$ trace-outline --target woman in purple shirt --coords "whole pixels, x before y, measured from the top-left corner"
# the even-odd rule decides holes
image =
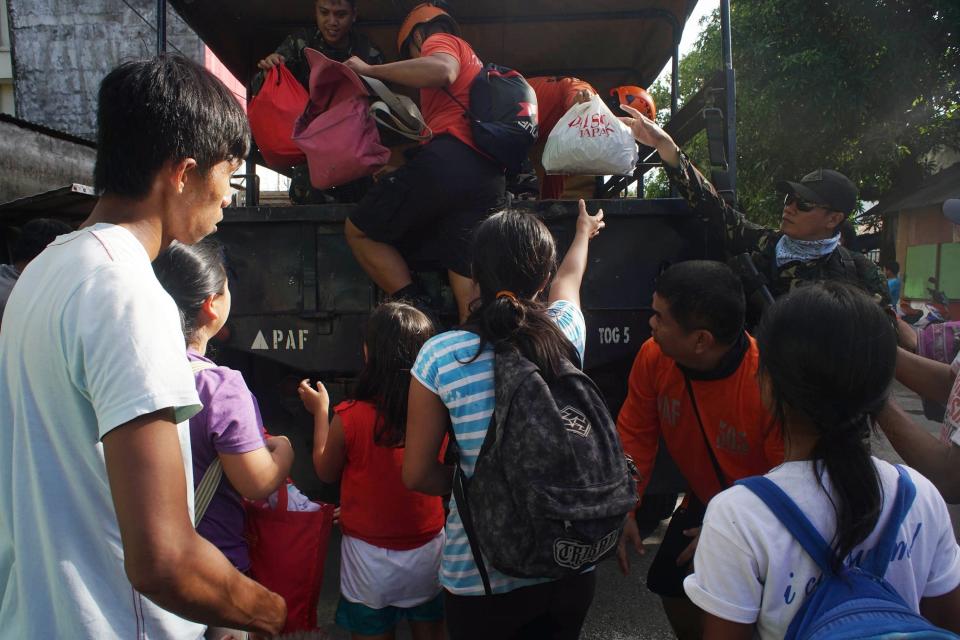
[[[293,449],[286,437],[266,437],[257,402],[239,372],[216,364],[205,356],[208,341],[221,330],[229,315],[231,303],[222,248],[214,241],[206,240],[191,246],[174,243],[153,262],[157,278],[179,307],[188,349],[188,357],[195,373],[197,389],[203,408],[190,422],[196,506],[196,527],[198,532],[221,550],[241,572],[248,572],[250,560],[244,534],[244,498],[251,500],[265,499],[286,480],[293,460]],[[217,487],[208,501],[202,497],[205,492],[200,486],[211,467],[218,460],[224,477],[216,481],[215,470],[206,484]],[[231,635],[242,638],[246,632],[209,628],[206,638],[216,639]]]

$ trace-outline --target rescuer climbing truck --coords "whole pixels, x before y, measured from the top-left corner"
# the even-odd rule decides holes
[[[361,363],[361,337],[366,317],[383,297],[356,262],[344,238],[342,228],[354,205],[259,206],[254,153],[248,164],[243,206],[228,207],[216,237],[225,245],[232,272],[233,312],[217,347],[217,361],[241,370],[259,400],[267,430],[290,436],[298,455],[293,478],[309,494],[329,497],[329,491],[316,480],[311,468],[312,422],[296,395],[297,382],[305,377],[324,380],[335,401],[344,394]],[[649,86],[672,58],[673,86],[668,132],[681,145],[699,131],[706,129],[714,183],[725,197],[735,198],[734,75],[730,60],[729,0],[721,2],[724,68],[678,111],[677,106],[678,47],[684,26],[697,0],[451,0],[445,4],[482,60],[514,68],[528,76],[562,75],[582,78],[602,93],[622,85]],[[686,259],[720,257],[720,239],[710,237],[704,224],[680,198],[656,199],[625,197],[634,184],[642,197],[644,175],[659,163],[653,149],[642,149],[634,176],[598,178],[588,210],[604,209],[608,228],[594,241],[581,294],[588,331],[584,368],[597,382],[615,415],[625,396],[628,373],[637,350],[650,333],[648,324],[654,279],[665,265]],[[239,3],[228,0],[168,0],[237,78],[248,82],[255,74],[257,61],[273,51],[288,32],[313,22],[313,4],[304,0],[276,0]],[[356,25],[390,60],[398,59],[395,41],[399,23],[416,2],[400,0],[362,0]],[[514,206],[543,218],[563,248],[569,245],[577,213],[575,200],[518,201]],[[408,261],[435,301],[440,319],[455,322],[455,306],[445,276],[430,255],[411,255]],[[654,503],[653,494],[669,495],[685,489],[661,448],[661,458],[644,502]],[[0,205],[0,228],[35,214]],[[165,47],[162,27],[157,42],[160,51]],[[161,14],[167,0],[158,0]]]

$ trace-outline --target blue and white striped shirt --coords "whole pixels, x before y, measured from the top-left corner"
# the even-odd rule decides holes
[[[480,342],[479,336],[472,332],[457,330],[438,334],[424,344],[412,369],[412,375],[428,389],[438,395],[449,411],[460,452],[460,463],[467,477],[471,476],[495,407],[494,368],[494,350],[489,344],[474,361]],[[440,579],[444,588],[453,593],[463,595],[484,595],[483,586],[457,508],[455,499],[451,499],[450,510],[446,524],[446,541],[441,562]],[[583,358],[586,337],[584,317],[577,306],[567,301],[556,301],[547,311]],[[518,588],[548,581],[548,579],[519,579],[502,574],[486,563],[493,593],[505,593]]]

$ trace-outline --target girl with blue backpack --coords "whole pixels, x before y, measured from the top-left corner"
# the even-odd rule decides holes
[[[870,297],[845,283],[826,282],[797,289],[770,308],[762,320],[757,338],[760,351],[759,382],[764,403],[784,428],[785,462],[765,475],[747,479],[713,498],[707,510],[694,562],[695,572],[685,579],[685,592],[704,612],[704,637],[713,639],[766,638],[860,638],[881,637],[952,638],[960,626],[960,554],[945,503],[931,483],[917,472],[870,456],[871,415],[883,408],[892,382],[896,358],[896,332],[888,317]]]
[[[557,249],[551,232],[536,216],[507,210],[489,217],[476,229],[472,250],[472,277],[479,287],[479,299],[472,304],[468,321],[462,328],[439,334],[424,344],[411,371],[406,457],[403,470],[404,483],[411,489],[436,496],[452,493],[454,468],[441,462],[440,450],[449,427],[459,448],[459,465],[465,477],[473,477],[496,404],[494,351],[506,345],[514,346],[548,378],[560,370],[566,361],[581,365],[586,339],[584,317],[579,307],[580,287],[587,261],[589,240],[603,228],[602,212],[589,216],[582,199],[574,239],[562,263],[556,268]],[[557,579],[513,576],[477,562],[461,515],[466,513],[455,494],[446,523],[447,536],[440,571],[440,582],[444,589],[448,631],[452,640],[492,639],[576,639],[594,595],[594,572],[588,571]],[[524,541],[503,539],[505,545],[519,545]]]

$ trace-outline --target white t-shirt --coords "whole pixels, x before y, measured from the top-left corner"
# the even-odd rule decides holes
[[[946,444],[951,444],[955,446],[960,446],[960,374],[960,352],[951,364],[951,369],[956,376],[950,393],[948,397],[941,436],[941,440]]]
[[[101,439],[111,430],[139,416],[165,408],[175,407],[187,486],[193,487],[188,418],[200,409],[193,378],[187,359],[176,306],[154,277],[146,250],[129,231],[119,226],[99,224],[57,239],[25,269],[7,307],[0,336],[0,436],[5,444],[0,451],[0,633],[4,638],[191,639],[201,636],[205,628],[161,609],[134,590],[124,574],[122,544],[106,472]],[[192,491],[183,496],[193,514]]]
[[[685,592],[698,607],[722,619],[747,624],[756,622],[759,638],[782,638],[805,597],[814,590],[822,571],[758,497],[745,487],[735,486],[717,495],[709,503],[694,561],[695,572],[684,580]],[[901,527],[893,557],[884,577],[915,611],[919,611],[919,599],[947,594],[960,585],[960,554],[945,503],[939,493],[925,477],[908,469],[917,490],[916,497]],[[812,461],[784,463],[767,474],[798,506],[827,541],[831,541],[837,524],[833,507],[814,475]],[[882,483],[884,500],[878,527],[845,561],[857,563],[873,548],[890,515],[899,474],[892,464],[873,458]],[[830,487],[829,478],[824,476],[824,486]]]

